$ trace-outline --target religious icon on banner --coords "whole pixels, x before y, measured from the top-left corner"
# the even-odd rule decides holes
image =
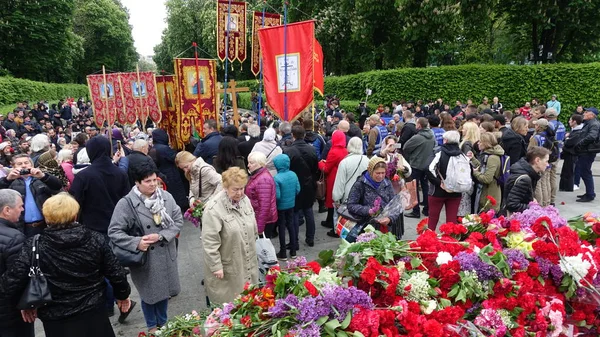
[[[251,71],[256,77],[260,71],[260,47],[258,35],[258,29],[265,27],[270,27],[277,26],[281,25],[282,19],[281,15],[277,14],[269,13],[264,13],[264,22],[263,19],[263,12],[253,12],[252,27],[252,40],[251,44],[252,48],[251,55]]]
[[[109,99],[113,99],[114,97],[114,87],[111,83],[107,83],[106,88],[107,86],[106,92],[104,83],[101,83],[100,86],[100,95],[102,99],[105,99],[106,97],[106,93],[108,93],[108,97]]]
[[[247,3],[225,0],[218,0],[217,7],[217,55],[220,61],[224,61],[226,57],[231,62],[237,60],[244,63],[246,56],[246,13]]]
[[[162,118],[159,127],[165,130],[169,136],[171,146],[179,150],[184,149],[184,143],[178,139],[179,126],[178,117],[179,100],[177,90],[177,81],[173,75],[156,76],[157,86],[157,90]]]
[[[110,125],[125,115],[125,103],[123,99],[123,90],[120,79],[120,74],[116,73],[87,75],[87,80],[94,113],[94,119],[97,126],[102,127],[106,121]]]
[[[198,89],[200,89],[200,94],[203,95],[207,92],[205,85],[205,76],[202,72],[198,75],[200,83],[199,85],[198,85],[196,77],[196,72],[194,68],[192,72],[189,68],[183,70],[186,72],[186,76],[188,76],[188,80],[187,82],[191,84],[188,88],[189,94],[193,95],[197,95],[198,93]]]
[[[159,97],[157,93],[157,87],[154,72],[129,72],[127,73],[118,73],[123,87],[122,91],[125,105],[124,114],[118,116],[119,123],[134,125],[139,119],[144,125],[149,117],[153,122],[158,123],[162,117],[159,105]]]
[[[146,88],[146,84],[144,81],[140,81],[139,86],[137,81],[132,81],[131,84],[133,96],[137,98],[138,97],[146,97],[147,95]]]
[[[300,75],[299,71],[300,67],[300,53],[293,53],[295,54],[279,55],[277,57],[278,79],[278,84],[279,92],[281,93],[285,92],[287,86],[287,92],[296,92],[301,90],[300,81]]]

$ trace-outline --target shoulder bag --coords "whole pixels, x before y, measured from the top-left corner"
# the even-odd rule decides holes
[[[48,285],[46,278],[42,272],[39,265],[39,258],[40,254],[39,249],[39,240],[40,234],[36,234],[33,239],[31,262],[29,274],[30,280],[17,305],[17,309],[23,310],[40,308],[46,305],[52,301],[52,297]]]
[[[120,247],[111,240],[109,244],[118,261],[124,267],[140,267],[146,264],[147,260],[147,253],[139,250],[132,251]],[[140,237],[144,235],[144,232],[142,224],[138,214],[134,207],[132,202],[129,197],[124,197],[133,213],[134,219],[134,224],[126,229],[126,233],[131,236]]]
[[[321,175],[319,180],[316,183],[316,199],[321,200],[325,200],[326,198],[326,183],[325,176],[323,171],[321,171]]]

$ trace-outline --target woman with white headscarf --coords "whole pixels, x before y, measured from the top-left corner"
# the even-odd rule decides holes
[[[273,158],[284,152],[278,144],[276,140],[276,131],[272,128],[268,128],[264,133],[263,140],[255,144],[251,152],[260,152],[264,154],[267,158],[267,162],[265,167],[269,170],[270,173],[273,177],[278,173],[273,163]]]

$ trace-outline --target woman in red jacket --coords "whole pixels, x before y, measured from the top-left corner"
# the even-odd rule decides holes
[[[246,187],[245,192],[249,199],[254,210],[259,234],[265,233],[266,236],[270,238],[277,235],[275,230],[278,217],[276,202],[276,191],[274,179],[266,167],[267,159],[265,155],[261,152],[251,152],[248,158],[248,166],[250,174]]]
[[[319,163],[319,169],[325,173],[326,179],[326,194],[325,205],[328,209],[327,218],[325,222],[325,227],[334,228],[336,219],[334,219],[334,205],[332,195],[332,193],[336,177],[339,164],[348,154],[346,146],[346,136],[341,130],[336,130],[332,136],[332,147],[327,156],[326,160],[321,160]],[[326,234],[333,237],[337,237],[333,229]]]

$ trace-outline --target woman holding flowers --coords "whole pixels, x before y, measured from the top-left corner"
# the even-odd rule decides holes
[[[210,197],[222,190],[221,181],[221,175],[217,173],[213,166],[207,163],[200,157],[196,158],[193,154],[187,151],[181,151],[176,156],[175,160],[177,167],[184,171],[186,178],[190,181],[189,201],[190,207],[193,207],[195,201],[198,200],[205,204]]]
[[[477,191],[480,191],[479,202],[479,210],[486,211],[489,209],[483,209],[488,203],[488,196],[497,201],[496,203],[491,205],[490,209],[494,209],[497,213],[499,211],[501,202],[501,188],[497,180],[501,173],[501,158],[504,154],[504,151],[500,145],[498,145],[497,138],[491,133],[483,133],[478,145],[481,154],[478,160],[471,154],[467,154],[475,168],[473,172],[473,175],[477,183]],[[479,213],[476,209],[475,213]]]
[[[264,153],[258,152],[252,152],[248,157],[248,166],[250,174],[246,188],[245,193],[248,197],[254,210],[259,234],[265,233],[266,237],[273,237],[274,232],[278,217],[276,201],[276,189],[274,180],[270,173],[266,167],[267,159]]]
[[[363,221],[368,221],[394,198],[395,194],[391,181],[386,177],[387,165],[384,159],[374,155],[370,160],[366,170],[359,177],[357,181],[353,185],[346,204],[351,215]],[[392,212],[386,217],[378,221],[381,226],[390,226],[394,223],[402,223],[401,219],[402,214],[399,208],[397,212]],[[378,209],[374,209],[375,205],[379,205]]]
[[[244,193],[248,178],[247,173],[238,167],[231,167],[222,174],[224,190],[218,193],[205,204],[202,221],[211,226],[204,226],[202,230],[204,269],[205,283],[207,294],[211,302],[218,304],[232,301],[239,294],[243,291],[246,281],[256,285],[258,281],[258,263],[255,245],[258,232],[253,208],[249,199]]]

